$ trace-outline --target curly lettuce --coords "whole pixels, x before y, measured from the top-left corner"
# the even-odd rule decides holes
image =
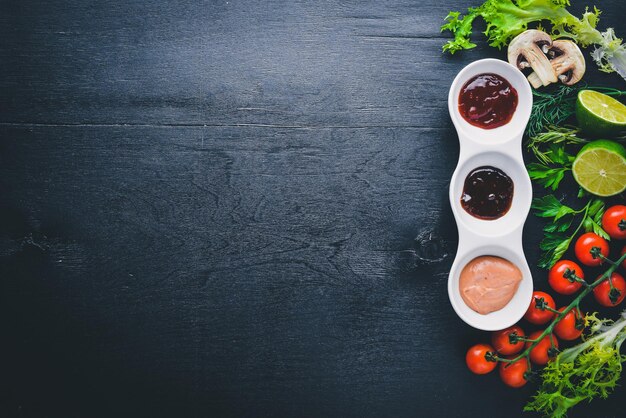
[[[549,363],[542,372],[542,384],[533,398],[525,407],[524,411],[535,411],[551,417],[564,417],[569,409],[583,401],[590,401],[595,398],[607,398],[616,386],[622,370],[622,363],[626,360],[626,356],[620,353],[621,346],[626,338],[626,311],[624,311],[618,321],[597,318],[596,314],[587,315],[588,329],[591,329],[591,335],[583,342],[560,353],[554,361]]]
[[[596,29],[601,11],[594,7],[593,11],[587,10],[580,19],[570,13],[566,8],[570,4],[569,0],[488,0],[479,7],[469,9],[463,17],[459,12],[450,12],[446,18],[447,23],[441,27],[441,31],[451,31],[455,39],[447,42],[443,47],[444,52],[454,53],[461,50],[474,48],[476,44],[472,43],[470,38],[475,18],[481,17],[487,24],[485,32],[489,45],[499,48],[507,45],[513,37],[527,29],[529,23],[549,22],[552,26],[551,35],[555,38],[570,38],[583,47],[595,45],[591,55],[602,71],[609,72],[617,71],[626,80],[626,47],[610,28],[603,32]]]

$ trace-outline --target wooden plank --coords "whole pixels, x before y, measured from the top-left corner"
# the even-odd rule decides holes
[[[452,57],[443,55],[440,49],[445,40],[439,33],[439,25],[450,8],[464,9],[468,2],[445,5],[440,2],[326,2],[322,4],[297,1],[287,3],[244,2],[212,3],[199,8],[192,1],[174,5],[159,1],[121,3],[102,7],[74,0],[61,7],[53,4],[5,4],[5,20],[0,35],[20,41],[6,44],[0,77],[10,100],[2,104],[0,122],[35,123],[141,124],[315,126],[436,126],[446,122],[445,105],[447,87],[460,67],[479,57],[504,55],[481,44],[478,50]],[[607,23],[616,23],[618,12],[626,9],[615,2],[613,14],[607,14]]]

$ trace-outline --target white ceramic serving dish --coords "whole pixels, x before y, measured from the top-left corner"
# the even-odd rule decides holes
[[[448,100],[449,112],[459,137],[460,149],[459,161],[452,177],[449,192],[450,203],[458,227],[459,241],[456,257],[452,265],[448,281],[448,292],[452,306],[461,319],[473,327],[484,330],[500,330],[515,324],[524,314],[530,303],[533,290],[533,280],[522,248],[522,235],[524,222],[529,212],[532,198],[532,187],[522,158],[522,138],[532,108],[532,93],[525,76],[513,66],[504,61],[493,59],[483,59],[469,64],[456,76],[450,88]],[[522,272],[523,278],[513,299],[502,309],[486,315],[479,314],[467,306],[461,296],[459,286],[459,275],[464,266],[475,257],[490,255],[502,257],[514,263]],[[481,73],[495,73],[505,78],[518,93],[518,105],[510,122],[496,129],[481,129],[466,122],[459,113],[458,104],[460,90],[469,79]],[[498,220],[481,220],[470,215],[461,206],[461,197],[465,179],[471,170],[484,165],[497,167],[506,173],[514,182],[514,191],[511,209]]]

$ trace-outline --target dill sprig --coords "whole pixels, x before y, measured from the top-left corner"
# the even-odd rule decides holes
[[[533,89],[534,100],[530,119],[527,127],[526,132],[529,137],[533,137],[546,130],[549,126],[562,124],[574,115],[576,110],[576,101],[579,90],[592,90],[600,92],[610,96],[626,96],[626,91],[612,88],[589,86],[584,83],[579,83],[574,86],[559,85],[553,88],[542,89],[541,91]]]

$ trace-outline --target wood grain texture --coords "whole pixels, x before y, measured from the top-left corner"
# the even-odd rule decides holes
[[[462,324],[449,305],[445,284],[458,237],[447,199],[447,186],[458,156],[458,144],[446,112],[447,87],[458,70],[473,59],[503,55],[480,42],[476,50],[452,57],[442,55],[439,25],[448,11],[476,4],[469,1],[185,1],[41,2],[9,0],[0,3],[0,309],[3,338],[2,416],[53,417],[112,416],[484,416],[518,416],[533,387],[514,392],[501,386],[496,376],[471,376],[464,366],[466,346],[489,337]],[[612,398],[579,408],[572,416],[618,416],[625,391],[620,387]],[[541,222],[530,218],[525,229],[525,248],[532,265],[537,261]],[[602,1],[603,20],[623,34],[624,3]],[[619,78],[591,72],[588,79],[624,87]],[[537,287],[545,287],[545,273],[534,269]]]

